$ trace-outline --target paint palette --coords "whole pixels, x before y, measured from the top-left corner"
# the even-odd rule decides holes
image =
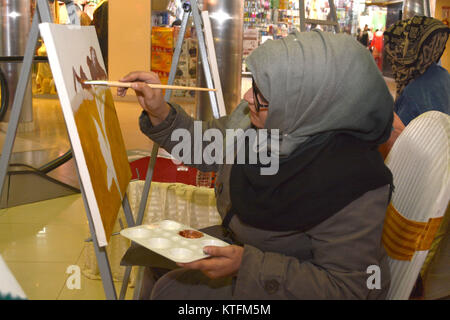
[[[150,225],[143,225],[122,230],[121,235],[173,261],[181,263],[187,263],[208,257],[203,251],[203,247],[208,246],[220,246],[222,247],[230,245],[228,243],[187,226],[172,220],[164,220]]]

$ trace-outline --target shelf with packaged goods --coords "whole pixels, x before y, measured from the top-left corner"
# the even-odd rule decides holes
[[[152,56],[151,63],[151,70],[158,74],[162,84],[167,84],[171,69],[173,56],[178,37],[180,33],[180,26],[172,27],[152,27],[152,41],[151,52]],[[197,80],[198,48],[198,42],[193,26],[188,26],[182,46],[174,81],[174,85],[195,87]],[[194,91],[180,90],[174,90],[173,97],[186,99],[192,102],[196,94]]]

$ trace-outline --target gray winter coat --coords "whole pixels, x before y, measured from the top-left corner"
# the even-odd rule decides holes
[[[254,228],[241,222],[237,216],[233,216],[229,226],[239,242],[244,243],[244,252],[241,266],[233,285],[232,298],[237,299],[382,299],[386,296],[390,282],[390,274],[385,251],[381,243],[381,236],[389,194],[389,185],[369,191],[323,222],[306,232],[273,232]],[[174,129],[183,128],[194,134],[194,121],[179,105],[173,104],[171,112],[165,121],[154,127],[144,111],[140,118],[140,127],[144,134],[170,152],[179,141],[171,141],[171,135]],[[192,165],[202,171],[217,171],[215,190],[218,211],[223,219],[231,207],[230,194],[230,182],[231,165]],[[220,129],[225,135],[225,130],[231,128],[249,128],[248,103],[242,102],[230,116],[202,123],[203,131],[209,128]]]

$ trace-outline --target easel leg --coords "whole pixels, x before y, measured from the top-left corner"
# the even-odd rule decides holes
[[[100,272],[105,294],[107,300],[117,300],[117,296],[116,293],[113,279],[108,258],[105,247],[99,247],[98,244],[96,235],[88,205],[82,185],[80,180],[81,191],[86,211],[89,224],[90,232],[92,237],[92,241]]]
[[[124,273],[124,276],[120,293],[119,298],[119,300],[124,300],[128,288],[129,280],[131,274],[132,268],[132,266],[127,266]]]
[[[145,209],[147,204],[148,196],[151,187],[151,183],[152,179],[157,156],[159,148],[158,144],[154,143],[151,156],[150,161],[147,172],[143,191],[141,197],[141,199],[136,225],[141,225],[145,214]],[[133,299],[137,299],[141,296],[141,292],[143,269],[142,267],[138,267],[138,269]],[[123,291],[123,298],[126,293],[126,286],[128,285],[129,279],[131,272],[132,266],[127,266],[124,276],[120,298]]]
[[[211,70],[209,63],[205,39],[203,32],[202,24],[202,20],[198,6],[197,1],[191,1],[192,11],[194,22],[198,39],[198,44],[206,82],[208,88],[214,88]],[[215,92],[211,91],[209,93],[211,103],[212,111],[214,118],[218,119],[220,116],[220,114],[216,94]]]
[[[158,144],[154,143],[151,154],[150,161],[146,175],[146,178],[141,198],[137,221],[136,220],[136,225],[141,225],[143,222],[146,207],[149,193],[151,187],[151,183],[153,175],[154,169],[156,163],[156,159],[158,154],[159,146]]]
[[[32,25],[27,43],[23,64],[21,70],[12,108],[5,141],[3,147],[0,162],[0,194],[2,194],[5,180],[6,177],[16,135],[20,116],[22,111],[24,98],[31,72],[34,55],[34,51],[36,47],[39,35],[39,29],[38,25],[40,21],[38,10],[36,10],[34,14]]]
[[[125,194],[122,204],[122,205],[124,212],[125,217],[127,222],[127,227],[129,228],[135,226],[136,224],[133,217],[131,208],[129,202],[127,194]]]
[[[132,212],[127,195],[125,194],[122,205],[127,223],[127,228],[135,226],[135,222],[133,217]],[[132,270],[131,266],[127,266],[125,271],[120,294],[118,299],[122,300],[124,299],[127,291],[130,275]]]
[[[190,5],[185,5],[183,17],[180,30],[177,41],[172,62],[171,69],[169,75],[168,84],[171,85],[173,84],[175,79],[177,68],[179,61],[182,49],[183,42],[184,40],[188,22],[191,12]],[[167,89],[165,95],[165,101],[169,102],[171,96],[172,90]]]

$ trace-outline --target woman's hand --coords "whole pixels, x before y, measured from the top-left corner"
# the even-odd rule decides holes
[[[212,279],[213,279],[236,275],[241,265],[244,248],[236,245],[225,246],[227,247],[209,246],[204,247],[204,252],[211,257],[189,263],[178,263],[179,266],[189,269],[194,269],[202,271],[207,276]]]
[[[153,125],[157,125],[163,121],[167,116],[169,114],[170,108],[164,99],[163,90],[159,89],[153,89],[146,85],[147,83],[160,84],[159,76],[155,73],[151,72],[136,71],[130,73],[121,79],[119,80],[122,82],[133,82],[132,87],[135,92],[139,102],[142,107],[148,114]],[[117,91],[118,96],[124,97],[126,94],[127,88],[118,88]]]

